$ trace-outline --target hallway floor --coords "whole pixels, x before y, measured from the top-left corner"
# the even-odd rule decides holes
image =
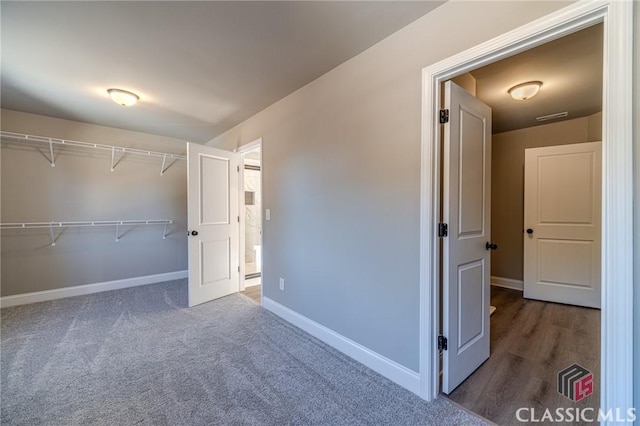
[[[261,285],[252,285],[254,286],[246,287],[244,291],[240,292],[242,294],[246,296],[256,303],[260,305],[261,303]]]
[[[491,357],[454,391],[448,397],[466,408],[500,425],[522,424],[516,419],[516,411],[523,406],[535,409],[536,417],[541,417],[548,407],[553,414],[557,407],[576,409],[593,408],[596,413],[599,407],[600,349],[600,310],[525,299],[520,291],[496,287],[492,287],[491,304],[498,309],[491,317]],[[557,392],[557,373],[575,362],[593,373],[594,393],[575,403]],[[523,415],[530,416],[530,410]]]

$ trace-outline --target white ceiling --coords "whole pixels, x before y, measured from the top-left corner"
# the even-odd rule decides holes
[[[603,48],[603,32],[602,23],[471,72],[476,79],[476,96],[492,107],[493,121],[493,132],[498,133],[558,121],[579,118],[599,112],[602,108]],[[535,97],[525,101],[512,100],[507,90],[515,85],[528,81],[543,81],[540,91]],[[560,120],[537,122],[535,117],[568,111],[568,116]]]
[[[1,107],[10,109],[155,134],[204,143],[299,88],[443,3],[416,1],[357,1],[229,2],[213,1],[191,2],[176,1],[102,2],[4,2],[0,4],[1,34]],[[497,133],[540,124],[534,117],[565,111],[569,111],[568,119],[589,115],[602,110],[602,25],[598,25],[471,72],[477,81],[477,96],[493,108],[493,130]],[[531,79],[544,82],[540,93],[528,101],[513,101],[507,91],[514,85]],[[123,108],[110,101],[106,92],[111,86],[139,93],[142,101],[134,107]]]
[[[204,143],[301,87],[442,4],[434,1],[358,1],[230,2],[212,1],[190,2],[173,1],[91,2],[1,2],[1,104],[3,108],[138,131]],[[112,87],[134,91],[142,100],[135,107],[123,108],[110,101],[105,90]]]

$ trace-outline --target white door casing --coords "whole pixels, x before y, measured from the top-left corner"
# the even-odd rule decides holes
[[[491,108],[452,82],[448,80],[445,84],[445,109],[449,111],[449,122],[444,124],[443,171],[443,222],[448,224],[448,236],[443,238],[443,335],[448,339],[448,348],[443,351],[443,365],[442,390],[447,394],[451,392],[489,357],[490,343],[489,307],[490,297],[490,251],[486,246],[490,241]]]
[[[188,142],[187,146],[188,166],[188,235],[189,295],[189,306],[200,304],[239,291],[239,239],[238,216],[238,154]]]
[[[600,308],[601,292],[601,142],[591,142],[529,149],[525,149],[524,252],[524,297],[528,298],[595,308]]]

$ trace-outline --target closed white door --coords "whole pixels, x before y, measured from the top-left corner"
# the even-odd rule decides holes
[[[525,150],[524,285],[524,297],[534,299],[596,308],[600,308],[601,300],[601,142],[593,142],[531,149]]]
[[[446,82],[445,87],[445,107],[449,112],[449,122],[444,125],[443,170],[443,220],[448,226],[448,236],[443,238],[443,335],[447,340],[447,349],[443,351],[443,366],[442,391],[449,394],[489,357],[490,349],[489,303],[490,299],[490,243],[491,108],[452,82]]]
[[[238,154],[197,144],[188,143],[188,218],[189,306],[200,304],[239,291],[239,259],[238,194]]]

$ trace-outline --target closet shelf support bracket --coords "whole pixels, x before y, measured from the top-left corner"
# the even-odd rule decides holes
[[[118,147],[114,147],[116,146],[112,147],[111,148],[111,166],[110,171],[113,172],[115,168],[119,163],[121,161],[116,161],[116,152],[119,151]],[[119,158],[122,159],[122,156]]]
[[[55,246],[56,244],[56,237],[55,239],[53,228],[54,224],[52,222],[49,226],[50,235],[51,241],[51,246]]]
[[[53,141],[50,137],[49,139],[50,157],[50,159],[51,167],[55,167],[55,161],[53,145]]]
[[[165,166],[167,154],[163,154],[163,158],[160,173],[160,175],[163,176],[165,171]]]

